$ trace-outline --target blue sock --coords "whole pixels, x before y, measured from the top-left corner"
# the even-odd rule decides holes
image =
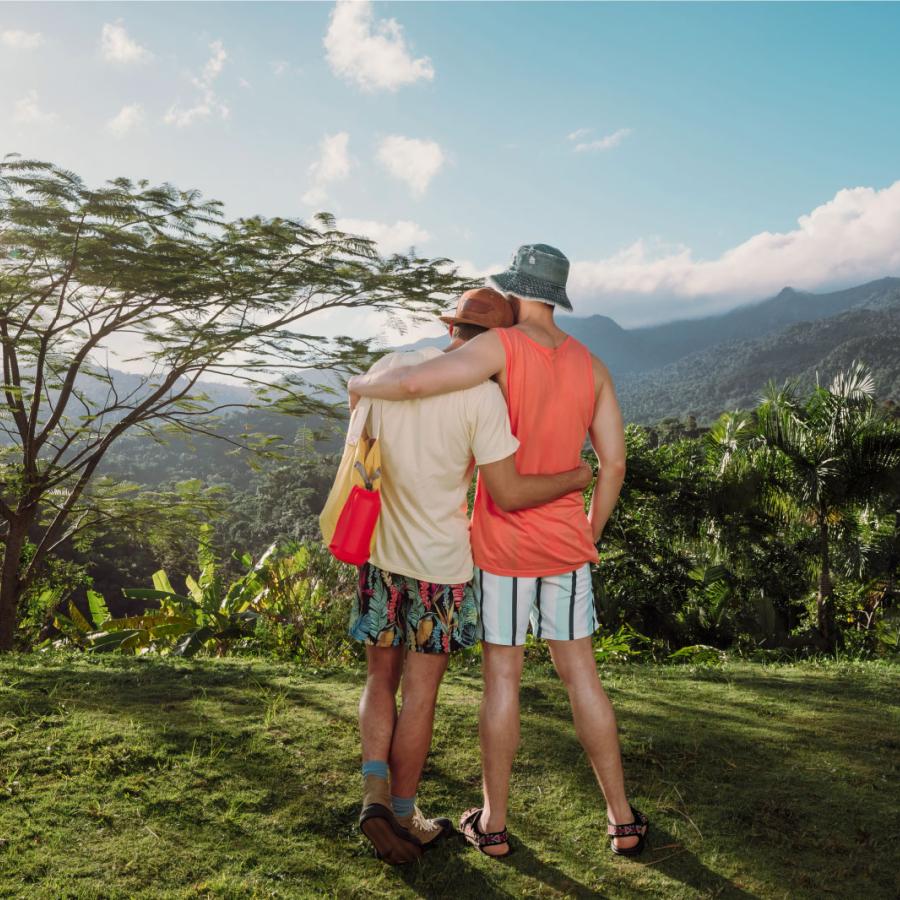
[[[414,811],[416,800],[416,795],[406,798],[398,797],[392,794],[391,797],[391,804],[394,815],[400,818],[406,817],[412,815]]]
[[[374,775],[380,778],[387,780],[389,772],[387,762],[380,760],[365,760],[362,765],[362,774],[364,778],[369,775]]]

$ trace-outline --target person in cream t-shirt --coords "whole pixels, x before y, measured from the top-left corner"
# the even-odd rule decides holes
[[[592,475],[588,466],[552,475],[519,476],[514,461],[520,443],[511,433],[506,402],[497,383],[488,380],[467,389],[416,401],[374,401],[366,428],[381,442],[382,505],[372,557],[359,571],[359,585],[348,632],[367,646],[368,677],[359,707],[363,758],[364,796],[359,825],[383,859],[394,864],[410,861],[453,831],[449,819],[425,819],[416,804],[416,791],[430,744],[437,693],[450,653],[470,647],[477,641],[479,623],[466,501],[475,465],[495,502],[508,511],[536,506],[583,489]],[[454,316],[441,317],[451,328],[450,352],[486,329],[513,325],[512,308],[502,295],[484,287],[461,296]],[[442,351],[430,348],[384,356],[370,371],[413,365],[441,355]],[[403,702],[398,716],[395,697],[402,678]]]

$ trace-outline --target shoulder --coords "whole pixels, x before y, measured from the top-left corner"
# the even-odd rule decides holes
[[[480,334],[468,342],[467,346],[476,348],[481,352],[495,352],[498,348],[502,350],[505,341],[509,339],[509,333],[515,330],[512,328],[503,329],[499,328],[494,328]]]
[[[471,414],[492,414],[496,412],[502,412],[503,416],[508,415],[508,408],[503,394],[498,384],[492,380],[487,380],[460,392],[465,399],[466,406]]]
[[[419,350],[390,352],[384,355],[372,365],[368,371],[372,374],[388,369],[419,364],[442,354],[437,348],[424,348]]]
[[[595,395],[598,399],[604,391],[614,390],[612,377],[607,366],[599,357],[588,351],[590,357],[594,381]]]

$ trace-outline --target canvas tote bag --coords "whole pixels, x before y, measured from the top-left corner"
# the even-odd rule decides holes
[[[372,413],[372,400],[363,397],[351,415],[344,449],[336,477],[319,519],[322,538],[336,558],[354,565],[361,565],[367,561],[375,542],[375,526],[380,510],[381,458],[377,429],[368,429],[367,425]],[[375,437],[369,435],[374,430]]]

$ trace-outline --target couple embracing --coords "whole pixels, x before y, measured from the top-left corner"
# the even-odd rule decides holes
[[[488,280],[489,286],[462,295],[454,315],[441,317],[451,330],[448,348],[390,354],[348,383],[352,402],[371,397],[370,432],[378,435],[383,466],[382,506],[372,558],[362,567],[349,633],[366,644],[368,671],[360,706],[364,791],[360,826],[380,857],[395,865],[413,860],[454,832],[449,818],[426,818],[416,803],[416,792],[430,745],[438,690],[451,654],[482,641],[484,687],[480,717],[484,804],[463,814],[459,830],[480,852],[497,857],[512,852],[506,820],[510,778],[519,739],[519,692],[527,630],[548,643],[553,662],[568,691],[576,733],[589,758],[605,800],[611,849],[630,856],[643,850],[649,820],[627,801],[615,717],[597,673],[591,638],[598,625],[592,591],[591,564],[597,561],[596,545],[618,497],[626,469],[623,426],[612,382],[604,364],[554,323],[554,308],[573,309],[566,293],[569,261],[558,249],[542,244],[520,246],[508,270]],[[600,464],[589,513],[585,514],[582,491],[592,479],[592,469],[580,460],[588,437]],[[478,482],[471,524],[466,513],[466,494],[476,465]],[[402,682],[402,703],[398,714],[395,697]]]

